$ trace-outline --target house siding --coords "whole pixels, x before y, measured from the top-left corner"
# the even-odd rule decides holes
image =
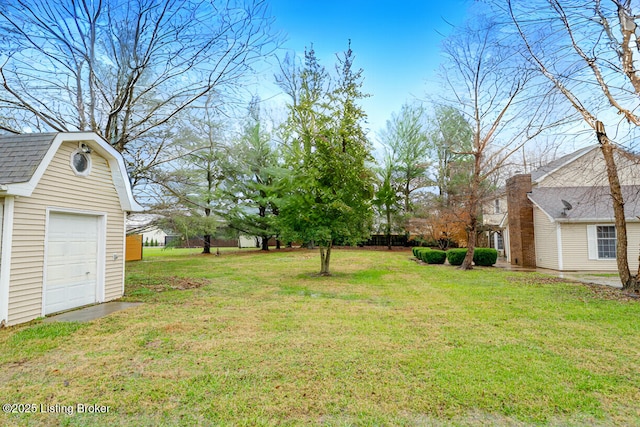
[[[592,186],[608,185],[608,180],[606,171],[606,167],[601,150],[597,149],[591,151],[573,162],[567,167],[563,167],[550,174],[538,182],[536,186],[543,187],[569,187]],[[622,155],[616,155],[616,164],[621,182],[627,185],[640,185],[640,170],[634,161]]]
[[[47,210],[68,210],[99,215],[106,215],[106,231],[105,274],[104,288],[106,301],[120,297],[122,293],[122,280],[124,273],[124,217],[107,160],[95,153],[91,154],[92,164],[90,174],[86,177],[79,177],[74,174],[70,166],[70,156],[78,146],[77,142],[69,142],[61,145],[31,196],[16,198],[15,205],[12,250],[11,281],[9,292],[9,307],[8,324],[16,324],[42,316],[43,274],[45,251],[45,233]],[[115,261],[114,254],[119,256]]]
[[[557,227],[540,208],[534,207],[535,250],[536,256],[536,264],[538,267],[559,270],[557,238]]]
[[[615,259],[601,260],[597,260],[589,259],[588,249],[587,224],[581,223],[579,224],[562,224],[564,270],[571,271],[606,271],[617,272],[617,263]],[[638,263],[637,248],[640,247],[640,223],[633,222],[627,224],[628,249],[627,257],[630,269],[633,272],[637,271]],[[609,223],[599,222],[598,225],[614,225],[613,223]]]

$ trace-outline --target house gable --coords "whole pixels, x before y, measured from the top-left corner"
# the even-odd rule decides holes
[[[599,145],[592,145],[560,158],[531,173],[533,187],[585,187],[607,186],[608,182],[606,167]],[[640,161],[637,156],[617,148],[614,153],[619,176],[622,184],[627,185],[640,185],[640,169],[637,165]]]
[[[84,144],[108,161],[111,174],[111,179],[114,183],[123,211],[142,211],[141,207],[135,202],[124,162],[119,153],[105,141],[96,134],[91,132],[68,133],[26,134],[9,136],[0,138],[0,153],[6,156],[0,163],[0,167],[6,166],[6,172],[0,173],[0,195],[30,196],[38,184],[49,165],[63,143]]]

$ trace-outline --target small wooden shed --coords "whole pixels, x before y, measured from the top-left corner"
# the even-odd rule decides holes
[[[124,293],[125,221],[128,212],[142,210],[133,198],[130,182],[121,155],[95,133],[75,132],[13,135],[0,137],[0,325],[14,325],[53,313],[120,298]]]

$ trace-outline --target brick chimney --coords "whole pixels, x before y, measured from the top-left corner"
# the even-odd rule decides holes
[[[534,236],[533,211],[533,206],[526,194],[532,191],[531,174],[519,174],[509,178],[506,182],[508,216],[509,230],[509,241],[511,260],[511,264],[526,267],[536,267],[535,241]]]

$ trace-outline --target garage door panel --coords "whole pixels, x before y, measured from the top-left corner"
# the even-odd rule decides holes
[[[47,237],[47,249],[45,295],[45,315],[97,302],[98,264],[99,225],[100,218],[96,216],[58,213],[50,213]]]

